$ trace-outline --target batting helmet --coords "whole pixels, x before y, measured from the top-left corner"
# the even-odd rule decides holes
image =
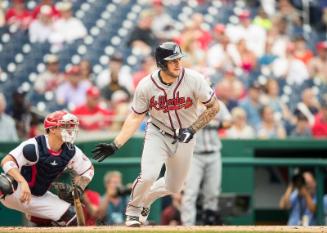
[[[158,67],[164,70],[165,69],[167,69],[167,61],[173,60],[181,58],[185,56],[182,52],[180,46],[174,42],[165,42],[161,44],[156,48],[155,55],[156,62]]]

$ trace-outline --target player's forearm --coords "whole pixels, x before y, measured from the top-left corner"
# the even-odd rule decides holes
[[[120,132],[117,136],[114,141],[117,147],[119,148],[125,144],[129,139],[129,138],[133,136],[136,131],[139,127],[145,116],[145,114],[141,114],[131,113],[127,118]]]
[[[315,213],[316,211],[316,205],[313,200],[309,192],[307,190],[304,194],[304,197],[306,201],[308,208],[312,213]]]
[[[88,177],[82,176],[77,176],[76,178],[75,176],[74,183],[78,186],[83,190],[85,190],[85,189],[90,182],[92,180]]]
[[[219,105],[218,101],[214,96],[213,99],[207,106],[207,108],[199,117],[193,124],[191,127],[195,132],[202,128],[210,122],[216,115],[219,111],[220,108]]]
[[[6,155],[1,162],[1,165],[4,171],[11,176],[19,183],[26,182],[25,178],[21,175],[14,159],[9,155]],[[8,169],[8,164],[13,164],[13,167],[12,165],[10,169],[9,167]],[[4,167],[6,167],[7,165],[7,168]]]
[[[281,209],[289,209],[291,205],[290,202],[290,196],[292,192],[292,188],[293,187],[289,186],[286,191],[284,195],[282,197],[280,201],[279,205]]]

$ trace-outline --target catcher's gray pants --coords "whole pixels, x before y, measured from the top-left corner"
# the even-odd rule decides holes
[[[203,194],[203,209],[217,211],[218,207],[218,197],[220,193],[221,187],[221,175],[222,171],[221,158],[220,151],[209,154],[198,154],[194,153],[191,166],[186,182],[184,190],[184,194],[182,197],[181,216],[183,225],[195,225],[196,217],[196,201],[198,196],[200,192]],[[203,185],[201,191],[200,190],[200,185],[203,180]]]
[[[141,174],[134,182],[133,188],[128,206],[126,210],[126,215],[133,216],[139,216],[142,209],[142,207],[148,207],[157,199],[163,196],[175,193],[179,193],[183,187],[190,166],[195,140],[193,139],[188,143],[178,143],[172,144],[173,139],[160,133],[160,131],[150,124],[146,133],[141,163]],[[158,179],[162,166],[165,162],[166,170],[164,177]]]

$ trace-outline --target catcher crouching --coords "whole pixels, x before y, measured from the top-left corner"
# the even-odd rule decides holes
[[[25,213],[29,220],[39,225],[49,225],[70,226],[77,225],[77,219],[75,209],[71,203],[60,198],[49,190],[50,186],[59,175],[67,168],[73,170],[77,175],[74,179],[74,185],[80,195],[92,179],[94,174],[94,169],[92,163],[78,147],[73,144],[76,137],[79,123],[77,117],[65,111],[57,111],[48,115],[44,121],[45,135],[41,135],[27,140],[22,143],[2,159],[1,165],[5,174],[1,174],[0,179],[0,200],[5,207]],[[68,195],[74,195],[69,190]]]

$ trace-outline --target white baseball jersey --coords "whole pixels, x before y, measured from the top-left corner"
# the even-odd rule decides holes
[[[92,165],[91,161],[87,158],[85,154],[76,146],[75,147],[75,154],[66,167],[73,170],[79,175],[81,175],[86,177],[92,180],[94,174],[94,170],[90,169]],[[9,154],[14,157],[19,167],[19,171],[24,166],[31,166],[37,163],[37,161],[35,162],[31,162],[26,159],[23,154],[23,149],[25,145],[30,144],[34,144],[37,149],[39,147],[35,138],[31,138],[23,142],[17,147],[10,152]],[[49,147],[48,137],[46,136],[46,140],[48,149],[51,154],[56,155],[56,153],[50,150]],[[37,150],[36,149],[37,157],[39,152],[38,150]]]
[[[214,92],[209,85],[204,76],[190,69],[183,69],[177,81],[176,81],[171,85],[164,84],[159,77],[159,70],[158,70],[142,79],[136,89],[132,106],[133,111],[139,114],[150,112],[150,121],[155,122],[159,122],[161,126],[165,126],[172,130],[180,128],[186,128],[192,125],[197,120],[199,113],[197,109],[200,101],[204,104],[208,103],[213,98]]]
[[[56,221],[60,219],[62,215],[66,212],[70,205],[71,204],[61,199],[49,191],[46,191],[43,195],[39,196],[32,195],[29,205],[20,201],[21,193],[21,184],[19,183],[16,191],[12,195],[7,195],[5,199],[1,199],[2,204],[8,208],[13,209],[25,213],[27,217],[33,216],[46,219],[50,219]],[[74,170],[77,174],[88,178],[92,180],[94,173],[91,162],[79,148],[75,145],[75,153],[66,166],[68,168]],[[23,166],[32,166],[36,164],[40,158],[39,153],[40,155],[39,149],[36,150],[37,158],[36,162],[31,162],[26,159],[23,154],[23,147],[29,144],[34,144],[37,149],[39,145],[34,137],[23,142],[9,153],[16,161],[16,162],[21,172]],[[51,150],[49,146],[48,138],[49,137],[45,136],[45,141],[49,152],[53,157],[57,156],[61,154],[61,152],[57,153]],[[55,159],[48,165],[55,166],[59,166]]]

